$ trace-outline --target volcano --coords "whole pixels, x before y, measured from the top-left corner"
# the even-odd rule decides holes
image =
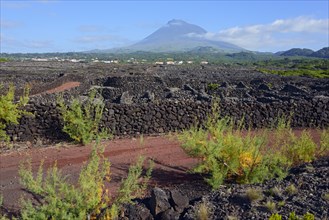
[[[139,42],[127,48],[128,49],[134,51],[166,52],[180,52],[194,50],[197,48],[207,47],[208,48],[212,48],[221,52],[238,52],[245,51],[245,49],[233,44],[221,41],[208,40],[202,37],[208,32],[201,27],[193,24],[188,23],[182,20],[173,19],[163,26]]]

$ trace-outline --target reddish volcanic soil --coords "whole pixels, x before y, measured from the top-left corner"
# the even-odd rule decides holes
[[[67,82],[63,84],[62,85],[52,89],[42,92],[41,94],[50,94],[55,93],[62,92],[66,90],[80,86],[81,83],[79,82]]]
[[[200,176],[191,174],[186,171],[194,166],[198,161],[197,159],[189,158],[181,148],[178,142],[167,136],[159,136],[155,137],[145,137],[142,142],[139,138],[119,139],[101,142],[105,148],[104,155],[111,161],[111,182],[108,187],[114,196],[120,182],[127,174],[129,166],[136,161],[139,155],[144,155],[146,159],[151,159],[156,163],[152,173],[151,183],[151,187],[157,185],[170,187],[175,184],[191,181],[196,179],[200,179]],[[41,160],[44,160],[44,165],[46,168],[53,165],[57,160],[57,165],[62,171],[64,175],[69,175],[68,180],[74,183],[77,181],[81,167],[87,159],[92,149],[92,145],[86,146],[70,145],[66,143],[44,148],[39,148],[23,149],[0,154],[0,193],[4,198],[4,207],[11,212],[17,212],[19,209],[19,202],[22,195],[29,196],[23,191],[19,182],[18,169],[20,163],[30,158],[32,159],[32,169],[35,174],[37,171]],[[319,132],[313,129],[309,130],[314,140],[318,143],[320,139]],[[302,130],[295,130],[295,134],[300,135]]]
[[[122,179],[126,176],[129,166],[141,155],[145,155],[146,158],[151,158],[156,163],[152,175],[152,181],[151,185],[164,185],[168,186],[182,182],[195,177],[195,175],[185,173],[187,170],[196,164],[197,160],[188,157],[180,147],[178,142],[166,137],[145,137],[143,142],[136,138],[128,139],[122,139],[103,142],[105,149],[104,155],[111,161],[111,179],[110,188],[112,193],[114,193]],[[67,143],[64,147],[59,145],[53,147],[28,149],[6,153],[0,155],[0,193],[4,198],[4,207],[11,211],[17,211],[19,208],[19,200],[24,193],[19,182],[18,170],[19,164],[29,158],[32,158],[32,170],[36,173],[41,160],[44,160],[44,166],[48,167],[52,165],[57,161],[57,165],[62,171],[64,175],[69,174],[69,180],[74,182],[77,181],[81,167],[87,160],[93,145],[83,147],[75,145],[67,146]]]

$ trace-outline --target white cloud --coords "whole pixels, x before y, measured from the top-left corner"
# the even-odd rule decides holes
[[[1,20],[0,23],[0,28],[3,29],[16,28],[22,26],[23,24],[19,22],[6,20]]]
[[[140,22],[136,23],[133,25],[141,29],[153,30],[158,28],[162,26],[163,24],[160,22]]]
[[[118,44],[122,43],[127,43],[130,41],[120,36],[114,35],[86,35],[88,36],[83,36],[75,38],[73,41],[77,43],[96,43],[105,42]]]
[[[23,40],[18,40],[15,38],[6,36],[2,34],[0,36],[0,42],[3,48],[21,48],[36,49],[51,48],[53,44],[53,42],[49,40],[27,40],[29,39]]]
[[[302,16],[290,19],[279,19],[267,24],[260,24],[241,27],[238,26],[222,30],[216,33],[209,32],[203,35],[198,35],[192,34],[189,36],[199,37],[211,40],[216,40],[229,42],[240,46],[250,50],[273,50],[274,48],[285,49],[306,44],[315,45],[317,40],[323,40],[322,45],[328,44],[329,24],[329,19],[318,19]]]
[[[82,25],[78,27],[78,30],[81,32],[101,32],[105,31],[106,28],[101,26],[95,25]]]
[[[31,5],[26,2],[12,2],[6,1],[2,2],[1,0],[1,7],[9,9],[24,9],[29,7]]]

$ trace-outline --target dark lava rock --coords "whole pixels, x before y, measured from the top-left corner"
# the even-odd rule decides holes
[[[206,93],[207,92],[201,91],[203,92],[198,93],[197,100],[204,101],[209,101],[207,102],[211,101],[211,96]]]
[[[242,82],[239,82],[236,87],[236,88],[240,89],[244,89],[248,87]]]
[[[265,84],[260,84],[257,89],[260,90],[270,91],[270,88]]]
[[[172,204],[172,206],[176,211],[181,212],[188,206],[189,202],[189,201],[188,197],[183,195],[177,190],[171,190],[170,193],[170,201]]]
[[[134,220],[152,220],[154,219],[150,212],[150,211],[145,205],[141,203],[136,203],[138,204],[130,204],[124,205],[123,209],[124,217],[121,217],[121,219]]]
[[[319,101],[320,100],[325,104],[329,103],[329,96],[325,96],[322,95],[318,96],[314,96],[313,99],[315,101]]]
[[[153,216],[157,216],[158,214],[167,210],[171,208],[167,195],[165,191],[161,189],[156,187],[157,188],[153,188],[151,192],[151,197],[149,202],[150,210]]]
[[[178,220],[180,216],[180,213],[177,212],[171,208],[159,214],[159,215],[160,216],[155,219],[164,220]]]
[[[276,98],[270,97],[260,97],[256,99],[258,100],[256,101],[263,103],[271,103],[278,100],[274,99]]]
[[[183,89],[188,91],[192,92],[193,95],[197,94],[198,92],[188,84],[185,84],[183,87]]]
[[[184,219],[189,220],[196,219],[201,204],[206,206],[208,213],[208,219],[252,219],[259,220],[268,219],[273,212],[278,213],[283,216],[283,219],[287,219],[290,213],[294,212],[300,217],[308,212],[314,215],[316,219],[328,219],[329,215],[328,208],[329,202],[326,197],[329,191],[329,158],[325,157],[311,163],[307,163],[291,169],[288,176],[282,180],[270,180],[261,184],[226,184],[221,186],[218,190],[211,192],[208,190],[204,191],[201,189],[209,187],[205,185],[195,185],[195,181],[176,186],[174,190],[169,190],[169,194],[163,190],[158,188],[154,188],[151,193],[150,210],[155,219]],[[262,195],[256,200],[251,200],[247,195],[247,191],[252,188],[255,189]],[[185,191],[198,196],[189,195],[190,202],[181,192]],[[276,205],[273,211],[267,205],[269,201]],[[192,184],[192,191],[187,185]],[[295,188],[292,192],[291,185]],[[199,191],[204,192],[200,195]]]
[[[295,93],[305,93],[305,91],[295,86],[288,84],[286,84],[283,89],[279,90],[282,92]]]
[[[223,88],[228,88],[229,86],[229,84],[227,82],[223,82],[220,87]]]
[[[154,93],[150,91],[146,91],[144,95],[141,97],[144,98],[148,99],[148,101],[153,102],[155,99],[155,94]]]

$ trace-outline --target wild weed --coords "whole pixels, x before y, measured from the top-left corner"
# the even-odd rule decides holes
[[[315,159],[315,154],[317,146],[311,137],[310,133],[304,130],[299,138],[294,138],[293,137],[292,142],[287,149],[287,157],[291,160],[293,164],[298,164],[304,162],[310,162]]]
[[[282,191],[279,187],[275,186],[276,187],[271,188],[269,191],[272,196],[281,196],[282,192]]]
[[[208,203],[210,202],[203,200],[202,202],[198,204],[195,211],[196,219],[201,220],[207,220],[211,218],[211,216],[212,212],[210,207]]]
[[[294,213],[296,212],[291,212],[288,217],[288,220],[314,220],[315,218],[313,214],[309,213],[308,212],[304,214],[302,218],[300,218]],[[276,213],[277,214],[272,214],[269,219],[270,220],[281,220],[282,218],[282,216],[280,214]]]
[[[329,128],[325,129],[324,129],[321,134],[320,147],[317,153],[318,156],[322,156],[329,155]]]
[[[108,160],[104,158],[103,153],[104,148],[100,147],[96,145],[91,154],[88,163],[82,169],[80,173],[78,183],[74,185],[67,182],[66,178],[57,167],[56,164],[48,170],[45,178],[43,178],[43,166],[42,162],[35,178],[32,172],[31,161],[27,161],[26,164],[22,164],[19,171],[22,185],[37,198],[39,198],[39,205],[33,205],[30,200],[21,201],[23,206],[21,213],[22,219],[92,219],[101,216],[105,219],[113,219],[117,217],[119,208],[123,202],[129,202],[131,198],[139,193],[145,188],[151,174],[151,169],[147,173],[146,181],[140,182],[142,172],[141,172],[144,159],[140,159],[136,165],[131,167],[126,181],[123,182],[123,186],[119,189],[125,189],[125,192],[120,191],[118,198],[114,201],[110,201],[110,196],[108,191],[105,187],[105,183],[110,181],[110,164]]]
[[[100,132],[99,127],[102,118],[103,110],[105,105],[103,99],[100,98],[96,99],[96,91],[94,90],[90,92],[89,97],[85,103],[76,98],[72,100],[70,105],[67,106],[64,102],[63,98],[59,97],[57,101],[61,112],[64,123],[63,131],[67,133],[72,139],[84,145],[89,143],[97,137],[106,138],[110,138],[108,130],[104,129]]]
[[[315,219],[314,215],[308,212],[307,213],[303,215],[303,220],[314,220]]]
[[[274,214],[273,214],[270,216],[269,220],[282,220],[282,216],[280,214],[276,213]]]
[[[287,186],[285,190],[287,194],[291,196],[297,194],[298,192],[298,190],[294,184],[289,184],[291,185]]]
[[[0,95],[0,141],[9,142],[10,138],[7,134],[5,130],[8,124],[17,124],[19,123],[19,119],[24,115],[33,115],[27,111],[20,109],[28,103],[29,99],[29,95],[30,89],[28,85],[24,89],[23,94],[20,98],[19,102],[16,103],[14,99],[15,99],[15,88],[13,84],[11,84],[8,89],[8,93],[4,95]],[[0,85],[0,89],[4,86]],[[0,145],[1,147],[1,142]]]
[[[254,188],[250,188],[246,190],[246,196],[250,202],[255,202],[263,199],[263,196],[262,191]]]
[[[193,170],[196,172],[207,173],[211,176],[205,180],[215,189],[219,187],[225,180],[233,180],[242,183],[254,183],[261,182],[267,179],[284,176],[286,172],[286,167],[281,165],[285,163],[284,158],[279,157],[279,155],[275,156],[263,154],[267,145],[267,139],[266,134],[253,135],[250,130],[246,131],[242,130],[242,124],[235,129],[233,120],[227,117],[219,119],[218,112],[213,112],[212,116],[209,117],[204,129],[195,127],[180,134],[178,138],[181,142],[184,149],[189,155],[201,158],[202,162]]]
[[[275,202],[271,201],[267,201],[264,206],[265,206],[268,211],[270,212],[274,212],[276,210],[276,206]]]
[[[329,203],[329,193],[325,193],[322,197],[323,199]]]
[[[126,203],[130,203],[132,199],[141,196],[143,192],[145,192],[148,183],[151,176],[152,170],[154,165],[153,161],[149,161],[149,168],[146,172],[146,174],[143,179],[141,183],[139,179],[142,176],[144,159],[143,157],[139,157],[137,163],[129,168],[128,174],[127,178],[122,181],[118,194],[118,198],[115,203],[121,204]]]

